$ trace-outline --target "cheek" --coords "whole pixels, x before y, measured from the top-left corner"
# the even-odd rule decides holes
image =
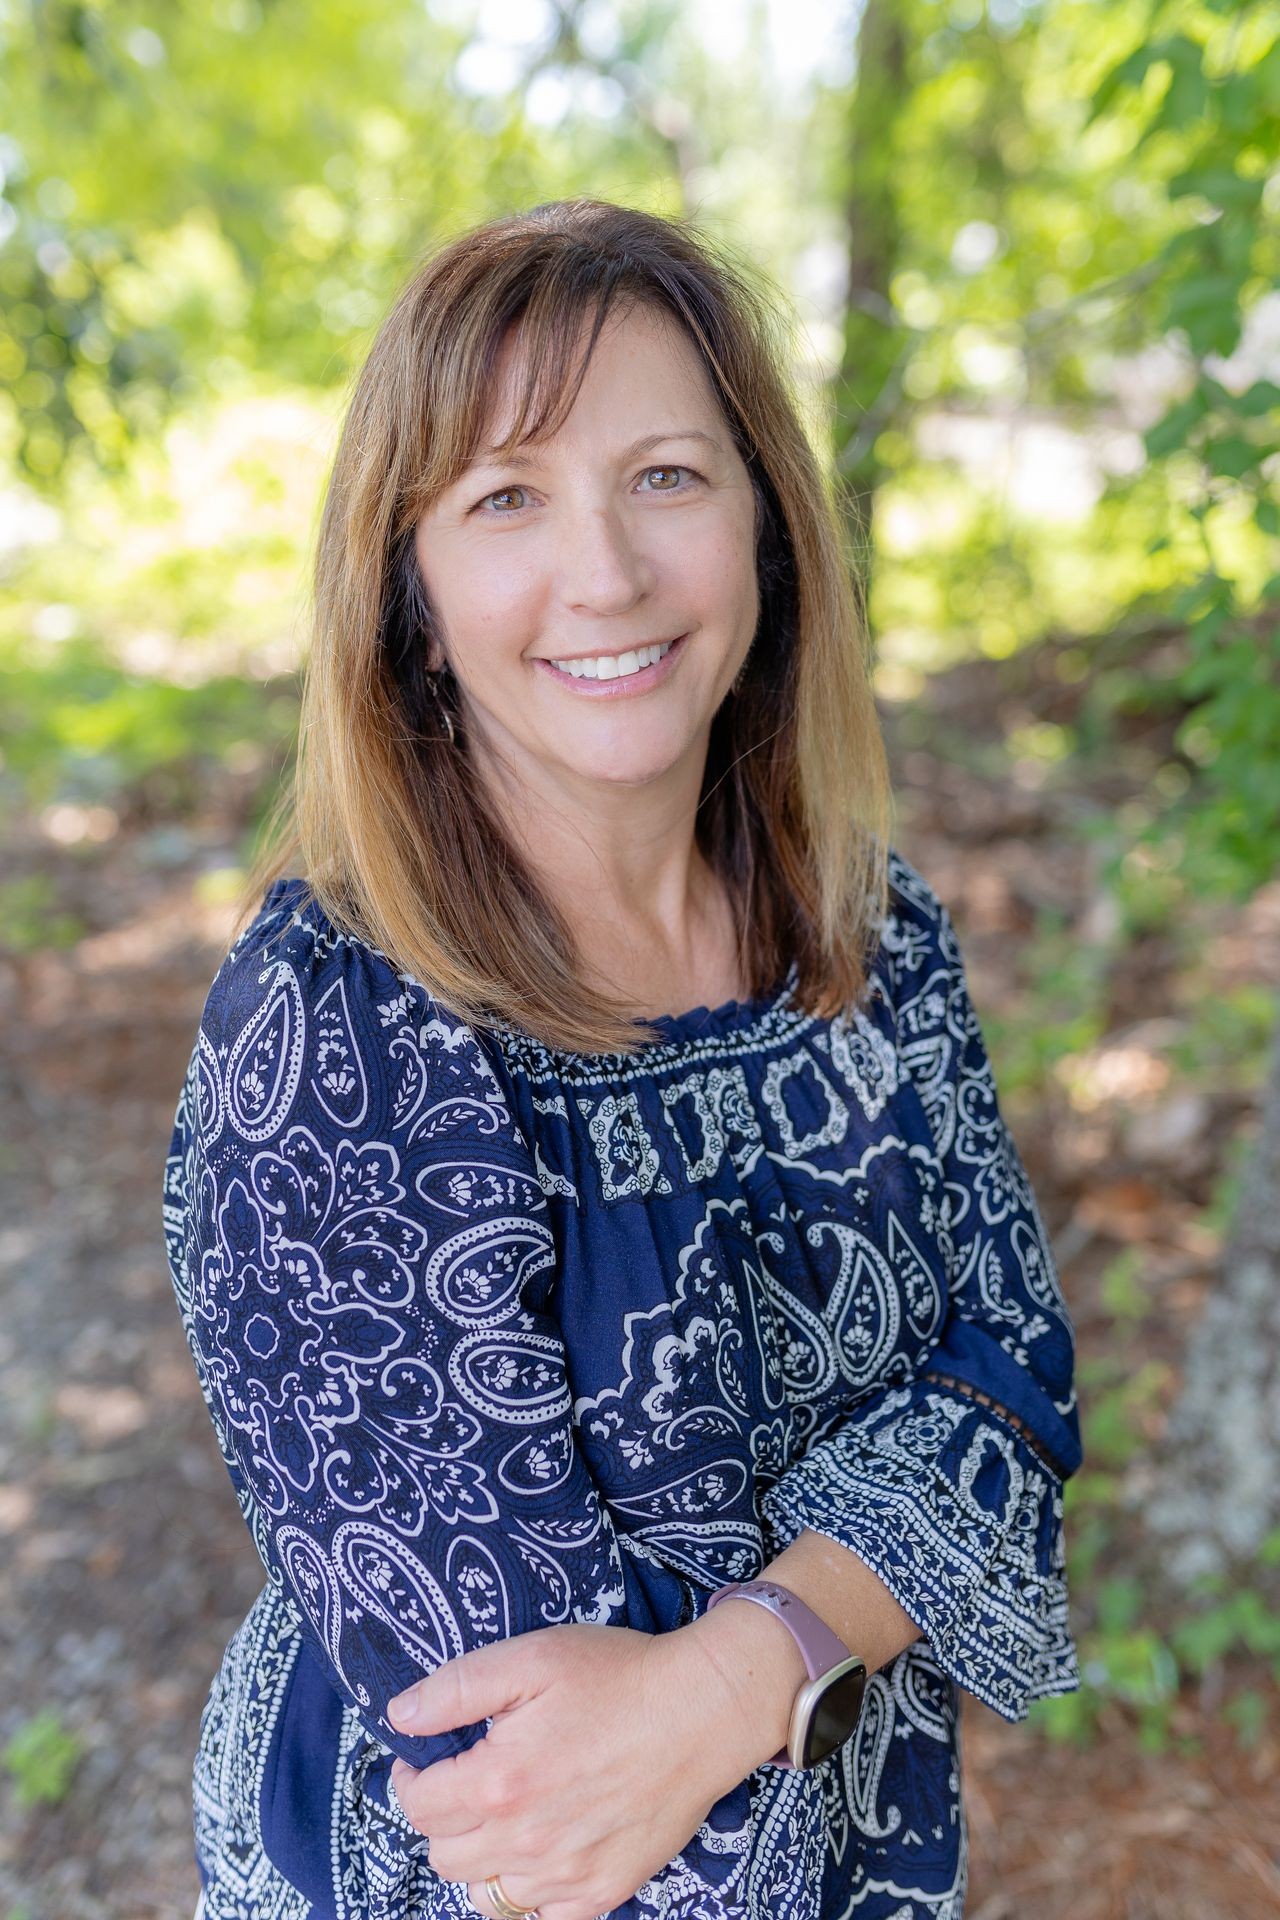
[[[700,583],[707,599],[729,612],[748,611],[754,603],[757,591],[754,530],[749,520],[740,525],[736,522],[724,524],[699,541],[695,554],[691,556],[701,577]]]
[[[488,541],[466,521],[438,527],[420,525],[415,536],[415,549],[423,584],[446,626],[451,629],[483,629],[487,624],[509,616],[530,593],[532,567],[528,556],[521,556],[508,543],[498,540]]]
[[[524,570],[487,561],[482,566],[453,569],[448,586],[439,601],[447,635],[455,655],[466,667],[495,666],[519,655],[529,640],[533,622],[533,600]]]
[[[754,627],[758,604],[758,593],[754,546],[749,539],[727,538],[714,552],[714,574],[710,590],[716,596],[715,603],[722,617],[739,626]]]

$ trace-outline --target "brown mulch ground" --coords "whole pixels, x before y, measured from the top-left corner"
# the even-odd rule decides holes
[[[190,1839],[190,1767],[200,1709],[223,1648],[261,1584],[261,1571],[218,1457],[172,1296],[160,1229],[160,1182],[174,1106],[205,992],[222,949],[224,917],[192,904],[195,871],[231,854],[237,820],[204,820],[186,859],[172,865],[174,841],[128,832],[86,861],[30,839],[21,860],[42,862],[90,931],[69,950],[0,959],[0,1091],[6,1123],[0,1158],[0,1667],[0,1746],[40,1708],[56,1709],[86,1748],[62,1803],[25,1809],[0,1772],[0,1913],[12,1920],[189,1920],[197,1889]],[[1254,1748],[1240,1747],[1214,1696],[1180,1703],[1175,1732],[1201,1750],[1146,1753],[1125,1710],[1107,1708],[1099,1743],[1080,1751],[964,1699],[965,1798],[972,1850],[968,1920],[1252,1920],[1280,1914],[1280,1713]],[[1176,1368],[1179,1339],[1213,1282],[1214,1243],[1197,1221],[1224,1133],[1248,1117],[1228,1094],[1164,1163],[1126,1161],[1104,1117],[1032,1116],[1016,1128],[1056,1244],[1084,1355],[1120,1351],[1135,1363],[1162,1346]],[[898,746],[899,843],[954,907],[980,1013],[1016,985],[1019,941],[1039,904],[1058,900],[1079,924],[1090,908],[1088,865],[1039,793],[974,778],[917,747]],[[1278,984],[1280,900],[1274,892],[1218,919],[1204,983],[1251,979]],[[1126,1245],[1150,1255],[1142,1274],[1161,1288],[1161,1313],[1118,1329],[1098,1303],[1098,1277]],[[1176,1012],[1177,980],[1147,951],[1114,983],[1113,1030]],[[992,690],[980,669],[952,686],[952,724],[992,726]],[[1078,1630],[1089,1621],[1088,1595],[1072,1592]]]

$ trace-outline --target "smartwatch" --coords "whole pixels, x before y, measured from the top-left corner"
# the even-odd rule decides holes
[[[740,1597],[765,1607],[787,1627],[799,1647],[810,1679],[795,1694],[786,1745],[766,1764],[809,1769],[831,1754],[853,1734],[861,1713],[867,1676],[864,1660],[852,1654],[834,1632],[790,1589],[766,1578],[729,1584],[713,1592],[705,1611],[729,1597]]]

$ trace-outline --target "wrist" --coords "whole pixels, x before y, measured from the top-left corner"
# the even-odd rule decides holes
[[[709,1699],[714,1736],[706,1745],[722,1758],[722,1773],[734,1785],[760,1764],[770,1760],[785,1746],[794,1696],[808,1677],[803,1655],[785,1624],[751,1601],[729,1599],[669,1637],[680,1640],[686,1674],[693,1671],[692,1685],[701,1683],[704,1701]]]

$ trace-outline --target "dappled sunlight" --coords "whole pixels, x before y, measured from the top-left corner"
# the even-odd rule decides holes
[[[56,1389],[53,1400],[54,1411],[59,1418],[72,1424],[86,1446],[110,1444],[138,1432],[145,1426],[148,1418],[148,1406],[144,1397],[132,1388],[66,1381]]]
[[[46,837],[59,845],[72,846],[85,842],[100,844],[111,839],[119,830],[119,817],[116,811],[106,806],[85,806],[64,802],[43,809],[37,816],[37,824]]]
[[[1171,1079],[1171,1069],[1159,1050],[1181,1031],[1177,1021],[1164,1020],[1148,1022],[1083,1054],[1070,1056],[1058,1064],[1057,1073],[1073,1108],[1084,1115],[1109,1107],[1130,1106],[1154,1101],[1165,1093]]]

